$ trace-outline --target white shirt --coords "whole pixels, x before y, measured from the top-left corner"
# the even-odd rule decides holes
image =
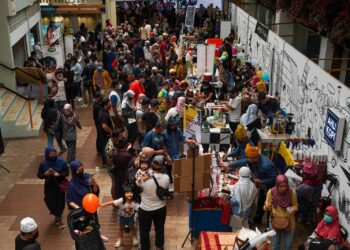
[[[118,198],[120,199],[114,200],[114,206],[118,207],[119,209],[119,216],[128,218],[133,217],[136,212],[138,211],[139,205],[139,204],[133,201],[131,203],[127,202],[126,201],[123,205],[123,198]]]
[[[140,187],[142,187],[141,200],[140,208],[143,210],[148,211],[153,211],[161,208],[165,206],[166,206],[166,201],[160,200],[157,195],[156,192],[156,184],[152,177],[144,182],[138,183],[137,181],[136,184]],[[167,174],[155,173],[154,175],[158,182],[161,187],[165,188],[169,188],[170,182],[169,176]]]
[[[165,117],[165,121],[168,121],[170,117],[174,117],[179,114],[176,108],[177,107],[173,107],[169,109]]]
[[[229,104],[233,109],[234,110],[229,110],[228,115],[229,122],[240,122],[241,112],[241,105],[242,97],[238,95],[234,99],[230,98],[229,100]]]

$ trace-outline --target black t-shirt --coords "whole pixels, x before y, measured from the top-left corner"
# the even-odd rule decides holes
[[[109,134],[102,128],[102,124],[106,124],[109,128],[113,129],[113,126],[112,121],[109,114],[108,110],[102,109],[101,109],[99,113],[99,127],[101,135],[101,138],[105,138],[103,139],[109,138]]]
[[[159,119],[159,116],[154,112],[152,112],[148,111],[143,114],[142,119],[145,123],[146,129],[146,133],[153,129],[157,123]]]
[[[22,239],[21,238],[21,234],[20,234],[16,236],[15,241],[15,250],[41,250],[40,244],[35,240],[26,241]]]
[[[103,108],[100,104],[101,103],[93,102],[93,117],[96,128],[98,129],[99,115],[100,110],[104,109]]]
[[[213,85],[209,85],[208,88],[204,89],[203,86],[201,87],[200,92],[206,95],[206,98],[208,98],[209,94],[212,93],[213,93],[213,94],[210,100],[208,100],[209,102],[215,100],[216,96],[215,95],[215,87]]]

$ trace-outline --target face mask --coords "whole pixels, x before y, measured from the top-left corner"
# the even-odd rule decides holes
[[[99,71],[102,71],[103,69],[103,67],[97,67],[98,72]]]
[[[332,217],[327,215],[324,215],[324,221],[328,224],[332,222]]]
[[[119,84],[119,89],[120,89],[124,86],[122,84]]]
[[[83,178],[84,174],[84,172],[81,172],[76,174],[79,178]]]

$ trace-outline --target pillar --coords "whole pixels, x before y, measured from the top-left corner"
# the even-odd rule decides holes
[[[327,58],[325,59],[332,58],[333,56],[334,50],[332,42],[328,38],[324,37],[321,37],[320,51],[319,56],[320,59]],[[331,69],[332,64],[332,60],[319,60],[318,65],[322,68],[326,70],[329,69]]]
[[[110,22],[114,25],[112,26],[116,26],[117,24],[116,6],[116,1],[114,0],[106,0],[106,15],[105,20],[102,21],[104,25],[106,19],[110,19]],[[103,17],[102,18],[103,20],[104,18]]]
[[[277,35],[282,36],[282,40],[283,38],[287,43],[291,44],[292,42],[292,36],[285,36],[285,37],[282,35],[292,35],[293,33],[293,23],[287,24],[278,24],[281,23],[286,23],[294,21],[290,19],[289,19],[284,11],[277,11],[276,14],[275,23],[277,24],[273,28]]]

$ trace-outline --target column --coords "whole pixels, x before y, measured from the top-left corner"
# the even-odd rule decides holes
[[[324,37],[321,37],[320,51],[319,56],[320,59],[327,58],[325,59],[332,58],[333,56],[334,50],[332,42],[328,38]],[[322,68],[326,70],[329,69],[331,69],[332,64],[332,60],[319,60],[318,65]]]
[[[278,11],[277,13],[276,11],[276,16],[275,20],[276,26],[275,24],[273,28],[272,26],[273,31],[275,31],[277,35],[282,36],[282,40],[283,38],[287,43],[291,44],[292,42],[292,36],[289,36],[283,37],[283,35],[292,35],[293,33],[293,25],[292,23],[288,24],[278,24],[281,23],[286,23],[294,21],[290,19],[286,16],[286,13],[282,11]]]

